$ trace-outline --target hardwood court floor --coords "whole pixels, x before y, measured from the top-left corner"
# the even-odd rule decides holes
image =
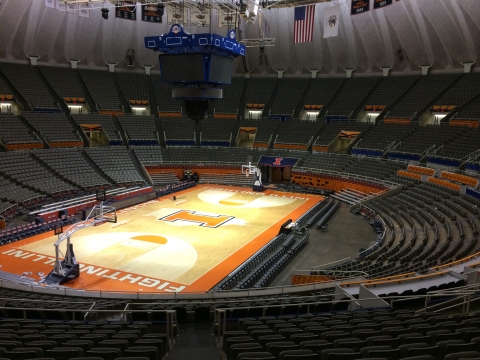
[[[288,219],[295,220],[324,198],[320,196],[277,192],[269,189],[262,193],[254,193],[249,188],[212,185],[200,185],[176,194],[177,199],[164,197],[118,211],[117,224],[108,223],[78,231],[71,238],[76,258],[81,267],[81,277],[67,286],[78,289],[101,291],[163,292],[206,292],[263,246],[278,233],[280,226]],[[58,239],[50,234],[39,236],[3,246],[0,255],[1,270],[32,277],[48,274],[53,269],[54,243]],[[61,248],[63,254],[67,246],[64,241]]]

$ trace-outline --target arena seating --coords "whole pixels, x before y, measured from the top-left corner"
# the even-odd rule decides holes
[[[18,209],[18,207],[15,203],[11,203],[7,201],[0,200],[0,217],[2,217],[2,220],[9,219],[13,218],[17,213]]]
[[[124,111],[119,98],[113,81],[112,74],[107,71],[82,70],[78,70],[91,96],[97,107],[97,109],[90,109],[94,112],[98,110],[120,110]]]
[[[472,172],[475,176],[475,174],[480,172],[480,154],[476,155],[478,156],[473,156],[473,158],[472,159],[467,161],[465,165],[466,171],[467,172]]]
[[[389,157],[394,158],[405,159],[420,160],[420,155],[433,146],[437,149],[443,146],[447,146],[451,142],[463,135],[463,134],[467,129],[459,127],[448,126],[448,123],[440,126],[428,126],[420,127],[409,137],[404,141],[389,154]]]
[[[302,150],[307,150],[308,145],[313,141],[315,135],[323,124],[323,122],[319,120],[310,121],[310,120],[291,119],[280,123],[276,130],[277,134],[274,145],[275,148],[282,148]]]
[[[46,167],[42,165],[31,156],[29,152],[25,151],[16,151],[12,152],[0,153],[0,157],[2,165],[2,172],[24,186],[27,186],[43,194],[51,195],[65,193],[72,193],[76,188],[60,178],[53,175]]]
[[[89,148],[85,149],[86,153],[103,172],[118,185],[133,183],[147,183],[144,177],[136,168],[133,158],[134,154],[130,154],[129,150],[124,147],[118,146],[114,147],[103,147]]]
[[[38,70],[31,66],[7,63],[0,63],[0,70],[8,80],[28,103],[31,108],[25,110],[42,109],[57,109],[59,106],[52,97],[37,73]]]
[[[181,117],[181,102],[176,100],[172,99],[172,88],[171,84],[163,83],[159,76],[153,76],[151,79],[153,83],[154,90],[159,113],[166,113],[165,117],[171,116],[171,113],[176,113]]]
[[[262,104],[265,106],[268,104],[275,88],[277,82],[277,78],[251,78],[246,81],[247,88],[246,97],[247,108],[249,105],[247,104]]]
[[[64,114],[31,113],[24,113],[22,116],[29,122],[31,126],[37,130],[39,134],[41,134],[48,143],[64,143],[63,147],[71,145],[75,146],[79,146],[83,145],[79,135],[72,127]]]
[[[302,359],[337,359],[378,358],[409,359],[416,356],[426,360],[443,359],[476,358],[480,356],[478,334],[478,314],[446,314],[431,312],[417,314],[413,310],[405,309],[396,310],[388,307],[350,311],[345,308],[346,302],[334,301],[334,294],[328,289],[299,297],[280,295],[253,297],[237,299],[232,304],[228,298],[201,302],[177,300],[173,303],[165,300],[154,303],[130,304],[132,310],[144,310],[131,313],[131,321],[110,321],[102,320],[86,321],[72,320],[72,310],[88,310],[97,300],[102,308],[114,313],[126,305],[127,301],[64,297],[49,295],[42,296],[4,289],[1,293],[2,297],[8,299],[3,310],[8,319],[2,323],[12,336],[2,339],[3,356],[47,356],[55,358],[73,351],[77,357],[84,355],[113,358],[134,354],[137,349],[151,360],[177,356],[178,347],[170,346],[167,334],[158,332],[158,322],[164,320],[164,314],[157,311],[174,308],[178,314],[210,312],[217,307],[226,309],[229,329],[219,334],[221,340],[216,344],[224,359],[244,359],[259,358],[280,360],[289,358]],[[24,321],[18,308],[28,308],[29,317]],[[34,306],[39,302],[45,307],[45,311],[39,312]],[[60,304],[64,305],[64,311],[54,311]],[[34,320],[44,315],[44,322]],[[186,315],[177,326],[187,321]],[[207,317],[206,325],[212,325]],[[200,317],[195,316],[196,322],[200,321]],[[147,345],[154,348],[137,347]]]
[[[100,125],[102,130],[108,138],[111,145],[123,145],[123,141],[121,136],[115,124],[111,115],[91,114],[86,114],[84,115],[72,115],[72,117],[79,126],[84,125],[94,125],[92,126]]]
[[[434,162],[447,165],[457,166],[461,164],[458,162],[451,162],[447,160],[443,161],[442,158],[463,159],[468,155],[476,151],[480,148],[480,128],[476,128],[478,129],[466,131],[463,136],[459,137],[442,148],[436,152],[434,156],[428,158],[428,162]]]
[[[380,123],[370,130],[367,135],[363,136],[360,142],[356,144],[352,150],[352,154],[359,154],[373,156],[382,156],[389,147],[397,145],[403,142],[416,131],[420,127],[416,124],[396,124]]]
[[[301,162],[294,168],[299,170],[332,171],[399,183],[404,187],[401,193],[371,202],[371,206],[392,228],[387,227],[385,239],[354,261],[327,269],[334,274],[339,271],[364,271],[372,279],[411,272],[426,273],[431,266],[459,259],[480,250],[476,235],[478,212],[476,200],[432,183],[421,183],[415,179],[398,176],[396,171],[406,169],[407,163],[403,162],[324,153],[314,154],[278,149],[267,149],[191,147],[171,147],[168,141],[184,140],[187,133],[194,144],[195,123],[188,119],[176,118],[161,118],[168,147],[148,146],[86,148],[46,149],[29,152],[21,151],[0,153],[2,164],[0,183],[0,213],[17,204],[41,197],[64,193],[68,197],[80,188],[113,184],[145,183],[146,179],[136,161],[144,165],[193,164],[246,164],[248,156],[252,156],[252,162],[256,164],[262,155],[271,155],[300,158]],[[459,159],[477,150],[480,142],[479,131],[464,127],[403,125],[382,123],[376,125],[353,122],[331,123],[311,122],[311,128],[305,128],[300,120],[281,121],[269,119],[254,120],[242,119],[239,126],[257,127],[255,142],[266,144],[278,134],[276,145],[283,143],[308,143],[308,136],[318,134],[317,144],[328,145],[341,130],[361,131],[363,140],[356,149],[375,149],[383,153],[390,144],[402,144],[394,151],[405,152],[424,151],[423,147],[444,145],[436,155],[448,154]],[[249,271],[228,286],[242,288],[267,286],[284,267],[292,253],[300,249],[290,244],[280,252],[272,252]],[[38,131],[44,128],[53,134],[60,127],[73,135],[74,131],[66,115],[52,114],[24,114],[25,119]],[[130,140],[146,140],[145,134],[136,132],[146,128],[143,123],[148,124],[149,131],[156,131],[154,116],[118,116],[120,125],[127,133]],[[76,124],[100,124],[108,137],[120,140],[113,117],[104,115],[73,115]],[[248,178],[237,171],[231,172],[204,174],[199,181],[217,183],[251,185],[252,177]],[[381,93],[392,86],[393,80],[371,79],[365,87],[372,90],[377,80],[381,81],[368,99],[353,95],[355,108],[371,99],[387,99],[377,101],[392,102],[394,96],[382,98]],[[217,123],[225,122],[231,134],[235,120],[217,118],[198,123],[202,133],[202,142],[218,131]],[[298,316],[304,309],[295,302],[277,311],[276,302],[285,302],[271,297],[263,302],[269,313],[292,311]],[[155,184],[168,184],[178,180],[172,172],[153,180]],[[405,83],[399,87],[396,97],[400,96],[415,78],[404,77]],[[355,86],[347,79],[341,94],[353,94]],[[153,313],[135,314],[131,317],[143,317],[153,320]],[[328,310],[340,310],[341,306],[329,301]],[[27,134],[28,130],[19,118],[15,118]],[[249,89],[258,79],[247,80]],[[281,80],[278,84],[279,99],[283,87]],[[330,79],[339,86],[344,80]],[[212,305],[211,310],[221,304],[223,300]],[[234,304],[228,314],[236,313]],[[157,304],[158,308],[169,308],[171,304],[163,306]],[[256,307],[252,305],[251,315],[255,314]],[[241,91],[241,85],[233,92],[237,94]],[[226,130],[219,140],[225,140]],[[235,105],[227,105],[232,111]],[[320,309],[325,305],[314,305]],[[270,79],[276,85],[278,80]],[[146,310],[152,307],[145,304]]]
[[[236,163],[247,164],[247,160],[248,156],[252,156],[252,161],[258,161],[258,156],[252,155],[253,152],[249,149],[245,148],[226,148],[215,152],[215,158],[217,162],[224,163]]]
[[[334,103],[329,106],[327,117],[336,116],[340,116],[343,120],[352,117],[354,111],[363,101],[374,88],[380,79],[375,77],[369,77],[367,78],[353,78],[347,79],[344,86],[340,91]]]
[[[85,99],[85,95],[77,77],[71,68],[67,68],[41,66],[39,68],[41,72],[60,99],[67,97],[81,98]]]
[[[456,74],[444,74],[440,75],[436,75],[422,76],[418,82],[413,86],[403,99],[402,99],[396,104],[392,108],[386,116],[394,118],[403,118],[401,117],[411,118],[414,114],[421,115],[427,110],[427,106],[446,90],[448,87],[458,79],[460,75]]]
[[[257,120],[249,119],[244,119],[240,120],[240,127],[245,127],[256,128],[256,132],[253,147],[264,147],[268,148],[278,125],[279,125],[280,121],[272,119],[263,119],[255,119]]]
[[[211,118],[205,119],[200,122],[201,128],[200,144],[208,146],[230,146],[232,141],[233,134],[233,127],[237,119],[230,119],[220,118],[216,118]]]
[[[119,115],[118,119],[122,127],[126,134],[127,138],[128,144],[133,145],[159,145],[158,133],[156,129],[155,122],[155,115]]]
[[[472,100],[463,107],[459,109],[457,117],[460,119],[480,119],[480,97],[478,97]]]
[[[435,101],[437,105],[455,105],[458,109],[462,107],[476,97],[480,92],[480,75],[477,73],[469,73],[467,74],[463,74],[459,80],[450,87],[449,87],[447,91]]]
[[[191,163],[199,162],[204,163],[234,163],[247,164],[247,157],[252,155],[252,164],[258,163],[262,155],[271,156],[303,158],[306,154],[302,152],[290,152],[286,150],[278,149],[268,149],[263,150],[242,148],[231,148],[185,147],[171,147],[162,151],[164,161],[171,163],[179,162],[186,163],[190,162]]]
[[[287,115],[292,116],[294,111],[303,95],[307,86],[309,82],[309,79],[297,78],[283,78],[278,81],[278,90],[274,100],[270,111],[269,116],[282,115]]]
[[[196,136],[195,123],[191,119],[183,118],[163,118],[162,116],[161,120],[164,133],[165,142],[167,146],[172,146],[186,145],[191,146],[196,144]]]
[[[225,114],[237,114],[239,109],[239,103],[245,82],[243,77],[232,77],[232,81],[230,85],[222,85],[221,87],[223,91],[223,99],[215,101],[215,116],[221,117]]]
[[[324,170],[337,171],[341,172],[343,169],[351,163],[357,160],[355,157],[349,156],[345,154],[339,154],[321,153],[316,155],[309,154],[305,156],[301,163],[297,165],[303,168],[312,168]]]
[[[146,75],[139,74],[135,74],[123,73],[119,72],[115,74],[117,78],[122,92],[127,101],[138,100],[149,101],[149,95],[148,91]]]
[[[96,169],[88,162],[86,157],[82,153],[84,152],[79,148],[59,148],[57,149],[46,150],[48,149],[34,151],[32,154],[62,177],[71,182],[77,187],[81,188],[94,187],[98,187],[110,185],[110,182]]]
[[[356,162],[353,162],[343,169],[344,172],[358,175],[371,177],[381,179],[386,181],[390,175],[396,174],[397,170],[402,169],[406,169],[407,165],[405,162],[387,161],[376,159],[363,158],[359,158]]]
[[[285,303],[285,299],[277,299],[278,307],[270,307],[267,316],[262,316],[254,307],[247,313],[252,315],[239,320],[237,327],[223,334],[222,353],[227,359],[249,359],[253,358],[278,359],[358,359],[362,358],[417,359],[444,359],[451,360],[466,356],[474,357],[480,355],[478,333],[472,325],[473,321],[476,326],[475,314],[465,314],[448,316],[435,313],[416,314],[408,309],[397,310],[385,308],[354,311],[344,311],[338,303],[336,308],[330,301],[331,295],[327,292],[316,296],[325,303],[319,303],[312,312],[317,314],[310,316],[297,316],[297,310],[307,308],[300,303]]]
[[[196,148],[192,148],[172,147],[162,151],[164,160],[170,162],[190,162],[194,163],[199,162],[208,162],[211,157],[215,158],[215,152],[212,152],[208,147],[202,148],[198,147]]]
[[[252,176],[245,176],[244,174],[231,172],[232,173],[211,173],[210,174],[206,173],[199,177],[199,183],[214,184],[219,184],[235,186],[252,186],[254,180]]]
[[[33,199],[41,196],[41,193],[37,191],[29,189],[29,188],[15,184],[14,182],[2,176],[0,178],[0,200],[5,201],[12,203],[22,203],[30,199]]]
[[[173,172],[169,171],[162,171],[158,172],[150,173],[150,177],[152,180],[153,185],[169,185],[178,182],[179,180],[178,176]]]
[[[320,105],[324,108],[329,104],[331,100],[337,92],[340,87],[346,80],[339,78],[317,78],[311,80],[311,84],[306,96],[304,105]]]
[[[320,130],[316,139],[313,146],[322,147],[327,147],[331,142],[335,140],[338,134],[343,131],[356,131],[361,132],[360,136],[362,137],[366,135],[371,128],[373,124],[368,123],[352,121],[343,122],[325,123]]]
[[[387,107],[391,106],[401,96],[419,79],[419,76],[390,76],[384,78],[380,80],[378,85],[371,95],[366,100],[367,105],[383,105]]]
[[[9,87],[3,78],[4,77],[0,77],[0,95],[12,95],[12,93]]]
[[[337,266],[331,269],[368,271],[373,278],[390,276],[412,271],[421,272],[436,264],[454,261],[464,257],[468,254],[478,252],[480,248],[477,238],[478,232],[474,218],[478,212],[477,208],[464,205],[465,197],[460,197],[458,193],[430,183],[416,183],[409,187],[407,191],[381,200],[372,202],[368,206],[381,216],[389,226],[386,243],[380,244],[375,251],[351,263]],[[457,214],[467,220],[463,221],[457,220]],[[461,202],[463,208],[457,206]],[[398,227],[401,231],[393,231]],[[429,231],[431,227],[433,232]]]
[[[143,164],[158,164],[163,163],[163,158],[162,151],[161,147],[157,146],[134,146],[130,148],[132,148],[138,160]]]
[[[316,169],[332,171],[371,177],[383,180],[387,180],[391,176],[396,175],[397,170],[406,168],[407,164],[403,162],[388,161],[377,159],[361,158],[345,155],[324,153],[306,155],[300,163],[296,165],[295,169]]]
[[[18,116],[10,115],[0,115],[0,140],[4,146],[8,149],[20,148],[37,147],[43,147],[43,144],[35,134],[31,133],[27,127],[22,123]]]
[[[23,239],[53,230],[55,226],[60,224],[65,225],[69,225],[76,222],[78,220],[73,216],[64,216],[60,218],[47,221],[41,224],[37,224],[36,222],[31,222],[17,226],[12,227],[0,231],[0,246],[3,245],[10,244]],[[2,277],[6,280],[8,279],[5,272]],[[15,279],[15,275],[12,274],[10,280]]]

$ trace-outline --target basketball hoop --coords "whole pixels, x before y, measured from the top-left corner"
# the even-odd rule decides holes
[[[253,174],[254,175],[256,173],[257,169],[256,167],[251,165],[251,163],[248,164],[250,165],[242,165],[242,173],[243,173],[248,177]]]

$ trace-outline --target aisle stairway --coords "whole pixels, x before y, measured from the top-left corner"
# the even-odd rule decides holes
[[[186,329],[181,329],[177,338],[175,347],[171,349],[171,352],[169,353],[168,360],[190,360],[194,359],[217,360],[221,360],[220,350],[215,346],[214,341],[209,329],[196,329],[193,323],[187,323]]]

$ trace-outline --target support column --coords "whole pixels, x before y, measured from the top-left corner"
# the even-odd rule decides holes
[[[151,65],[142,65],[142,67],[143,67],[145,71],[145,75],[151,75],[151,68],[153,68],[153,66]]]
[[[105,64],[107,64],[109,68],[109,72],[113,73],[115,70],[115,65],[116,67],[117,63],[108,62]]]
[[[32,66],[36,66],[37,65],[37,61],[40,57],[41,56],[31,55],[27,55],[28,59],[29,57],[30,63]]]
[[[464,67],[464,73],[470,73],[473,67],[476,63],[477,62],[461,62],[461,63]]]
[[[419,65],[419,66],[422,70],[422,75],[427,75],[430,67],[432,67],[432,65]]]
[[[275,69],[276,73],[277,71],[278,77],[279,79],[283,78],[283,74],[285,71],[285,69]]]
[[[352,76],[353,71],[355,71],[355,68],[345,68],[343,69],[346,73],[346,77],[349,78],[353,77]]]
[[[78,68],[78,64],[80,61],[81,60],[69,59],[67,60],[70,62],[71,66],[72,69],[76,69]]]
[[[311,71],[311,76],[312,78],[316,78],[317,77],[317,73],[321,70],[317,69],[309,69],[310,73]]]
[[[383,74],[384,78],[385,77],[389,76],[389,72],[391,69],[391,67],[381,67]]]

